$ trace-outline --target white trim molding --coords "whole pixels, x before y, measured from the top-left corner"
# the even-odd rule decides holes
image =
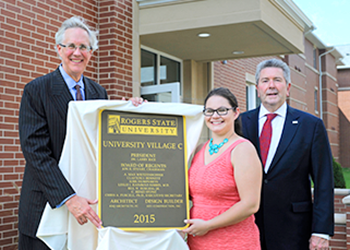
[[[350,87],[338,87],[338,91],[350,91]]]

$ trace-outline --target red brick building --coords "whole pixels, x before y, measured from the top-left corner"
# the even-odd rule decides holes
[[[339,161],[343,167],[350,168],[350,139],[349,141],[350,135],[350,70],[349,66],[338,67],[338,86],[339,84],[338,93],[338,97],[339,119],[339,131],[341,135],[340,138],[340,157]]]
[[[312,34],[313,25],[295,5],[287,5],[281,0],[176,0],[170,1],[152,0],[1,0],[0,6],[0,250],[15,249],[17,237],[17,218],[19,194],[24,170],[25,161],[21,152],[18,135],[18,113],[22,92],[25,85],[33,79],[56,69],[60,62],[54,49],[55,44],[54,36],[63,21],[75,15],[84,17],[90,26],[99,31],[99,48],[94,54],[84,75],[88,76],[106,88],[110,99],[142,95],[151,100],[160,101],[175,101],[161,91],[160,87],[169,86],[168,92],[178,91],[178,100],[187,103],[202,104],[207,92],[214,87],[223,86],[230,88],[237,97],[242,111],[255,107],[259,104],[255,92],[254,81],[255,67],[261,60],[272,57],[277,57],[287,62],[291,69],[292,87],[288,104],[318,116],[322,110],[323,118],[328,132],[334,156],[342,161],[343,157],[348,157],[348,153],[339,150],[339,127],[343,127],[341,111],[339,125],[337,75],[336,65],[340,55],[336,50],[320,57],[328,48]],[[202,38],[197,35],[208,33],[210,37]],[[318,62],[321,58],[321,70]],[[207,136],[204,131],[203,140]],[[320,70],[322,75],[320,84]]]

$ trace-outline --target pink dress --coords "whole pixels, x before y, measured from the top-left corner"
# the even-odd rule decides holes
[[[234,173],[231,161],[231,152],[235,146],[247,140],[239,139],[228,148],[217,158],[208,164],[204,165],[204,156],[205,146],[197,153],[193,159],[189,172],[189,181],[190,195],[192,198],[193,206],[190,212],[191,219],[199,218],[197,219],[209,220],[224,212],[240,200],[234,177]],[[237,224],[209,231],[205,236],[195,236],[189,235],[188,240],[188,244],[191,250],[216,250],[220,249],[249,250],[260,250],[259,231],[255,223],[254,215],[251,216]]]

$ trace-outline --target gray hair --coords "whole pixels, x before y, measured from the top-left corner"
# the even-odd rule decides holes
[[[284,78],[287,84],[288,84],[291,82],[290,77],[290,70],[288,65],[284,62],[280,60],[276,59],[268,59],[270,60],[266,60],[259,63],[257,67],[255,76],[256,82],[257,86],[258,85],[260,77],[260,74],[263,69],[270,67],[277,68],[281,68],[283,71]]]
[[[64,40],[64,35],[66,30],[70,28],[79,28],[83,29],[88,32],[89,38],[89,44],[92,48],[92,52],[98,49],[98,42],[97,37],[98,31],[94,31],[90,29],[88,25],[86,24],[84,19],[82,17],[74,16],[70,18],[63,22],[61,26],[55,35],[55,41],[57,46],[60,43]],[[59,52],[57,51],[57,47],[56,45],[55,48],[56,52]]]

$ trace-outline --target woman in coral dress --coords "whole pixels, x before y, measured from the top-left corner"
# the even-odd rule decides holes
[[[206,124],[212,133],[212,138],[198,149],[193,159],[189,172],[189,178],[190,194],[193,204],[190,215],[191,219],[185,222],[191,225],[183,231],[188,234],[188,244],[191,250],[209,250],[230,249],[255,250],[260,249],[259,232],[254,220],[254,214],[259,208],[262,173],[262,167],[254,146],[248,141],[239,136],[239,108],[235,97],[227,88],[218,88],[211,91],[205,99],[204,112]]]

